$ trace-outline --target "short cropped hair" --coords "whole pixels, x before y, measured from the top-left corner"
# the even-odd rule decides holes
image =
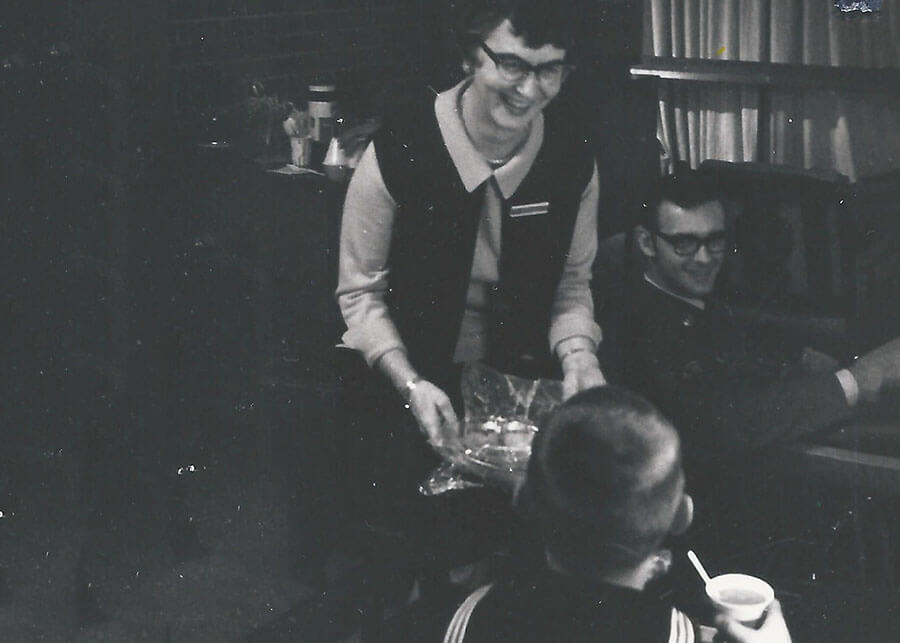
[[[658,547],[673,525],[685,491],[678,433],[655,407],[638,395],[614,385],[581,391],[562,405],[535,438],[525,484],[519,496],[519,507],[528,519],[533,520],[554,558],[573,570],[589,568],[602,573],[624,570],[634,566]]]
[[[458,40],[466,60],[473,64],[479,40],[483,40],[506,19],[510,21],[514,35],[522,38],[528,47],[539,48],[548,44],[570,51],[575,43],[578,20],[576,3],[572,0],[555,2],[551,0],[461,0],[457,5],[459,16],[457,31]]]
[[[723,197],[722,190],[716,177],[710,173],[694,170],[689,170],[676,174],[663,176],[655,180],[649,188],[647,196],[642,201],[638,219],[638,223],[650,230],[658,230],[659,222],[659,212],[661,203],[670,202],[682,208],[688,209],[713,201],[721,201]]]

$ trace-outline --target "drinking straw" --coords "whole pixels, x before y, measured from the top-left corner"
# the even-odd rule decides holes
[[[709,575],[693,550],[689,550],[687,553],[688,558],[703,581],[707,585],[711,580]]]

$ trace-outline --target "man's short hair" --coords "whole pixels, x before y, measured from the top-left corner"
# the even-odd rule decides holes
[[[529,48],[539,48],[548,44],[564,49],[568,52],[574,47],[578,25],[577,6],[575,0],[561,0],[557,3],[546,0],[464,0],[457,3],[459,17],[457,31],[461,48],[467,60],[471,62],[478,45],[477,40],[483,40],[506,19],[510,20],[514,35],[521,37]]]
[[[664,202],[670,202],[682,208],[689,209],[713,201],[721,201],[723,196],[722,190],[716,177],[712,173],[693,170],[689,170],[657,178],[649,188],[647,196],[642,201],[638,219],[638,223],[650,230],[658,230],[660,204]]]
[[[554,558],[573,570],[589,567],[595,572],[611,572],[633,567],[653,551],[670,531],[682,501],[684,482],[678,433],[655,407],[638,395],[613,385],[581,391],[561,406],[535,438],[525,484],[519,496],[519,506],[527,518],[534,520]]]

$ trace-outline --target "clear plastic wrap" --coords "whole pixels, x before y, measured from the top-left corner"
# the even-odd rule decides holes
[[[531,440],[536,432],[544,425],[550,413],[562,402],[562,383],[554,380],[530,380],[502,373],[478,362],[464,367],[461,385],[465,414],[460,424],[459,440],[435,447],[445,460],[419,488],[422,494],[430,496],[453,490],[489,485],[512,489],[522,481],[530,450]]]

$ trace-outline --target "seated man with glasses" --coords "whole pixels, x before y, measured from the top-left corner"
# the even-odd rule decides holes
[[[687,473],[716,479],[735,462],[729,456],[744,459],[751,451],[822,430],[850,417],[859,403],[877,401],[887,390],[900,384],[900,340],[892,341],[843,368],[808,368],[800,358],[777,360],[763,354],[736,325],[728,308],[709,298],[727,252],[731,251],[725,210],[712,176],[690,172],[659,179],[644,204],[640,225],[635,228],[636,243],[645,261],[643,275],[628,288],[626,300],[604,310],[604,368],[614,382],[619,382],[649,397],[674,423],[683,436]]]

